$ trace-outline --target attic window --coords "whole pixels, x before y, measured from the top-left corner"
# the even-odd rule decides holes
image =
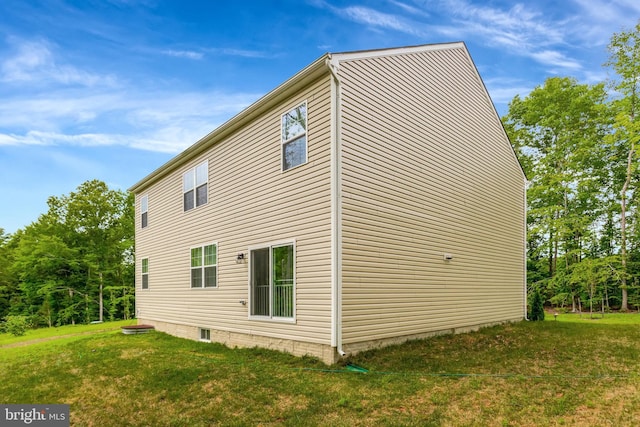
[[[307,136],[306,132],[307,126],[307,106],[306,101],[284,114],[281,121],[282,135],[281,147],[282,157],[282,170],[286,171],[307,162]]]
[[[183,174],[183,194],[184,212],[207,203],[208,162],[206,161],[201,164],[189,170]]]

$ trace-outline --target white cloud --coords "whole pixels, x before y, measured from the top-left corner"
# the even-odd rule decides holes
[[[429,13],[418,8],[414,7],[402,2],[393,0],[389,0],[390,3],[408,13],[425,17],[429,17],[430,15]]]
[[[162,53],[169,56],[198,60],[202,59],[204,57],[203,53],[194,51],[184,50],[163,50]]]
[[[263,58],[268,56],[268,54],[261,51],[240,49],[228,48],[221,48],[212,50],[224,54],[224,55],[235,56],[250,58]]]
[[[45,41],[28,41],[11,38],[8,41],[15,53],[1,61],[0,68],[0,81],[8,83],[26,83],[40,85],[52,82],[68,85],[77,85],[91,87],[100,85],[112,87],[118,85],[115,77],[111,75],[103,75],[85,71],[69,65],[60,65],[56,63],[49,44]]]
[[[329,10],[341,18],[369,26],[378,29],[389,29],[412,35],[422,36],[424,35],[417,27],[415,23],[408,20],[399,15],[381,12],[371,8],[363,6],[350,6],[342,8],[333,6],[326,2],[321,0],[311,1],[315,6],[324,8]],[[406,12],[412,6],[403,5],[400,3],[394,2],[398,6],[406,6],[403,8]]]
[[[64,92],[52,97],[35,100],[7,99],[0,106],[0,145],[55,145],[90,146],[119,145],[153,151],[176,153],[189,146],[237,113],[258,98],[260,94],[226,94],[214,91],[189,93],[162,91],[142,91],[131,88],[108,94],[95,94],[81,95],[75,92],[73,97],[66,97]]]
[[[561,23],[553,22],[547,22],[543,14],[535,9],[529,9],[521,4],[517,4],[507,10],[486,6],[480,6],[465,0],[444,0],[440,3],[443,9],[452,12],[453,18],[470,27],[468,34],[480,34],[497,45],[505,45],[509,47],[528,49],[528,48],[563,43],[565,38]]]
[[[561,53],[556,51],[550,50],[545,50],[543,51],[530,53],[530,56],[537,61],[544,64],[555,66],[565,69],[578,70],[582,68],[582,65],[577,61],[573,59],[567,57]]]
[[[640,3],[636,0],[572,0],[578,7],[578,13],[581,18],[573,27],[573,33],[574,37],[583,43],[587,43],[591,46],[606,46],[614,33],[632,29],[637,24],[640,13]]]
[[[342,15],[350,19],[362,23],[376,27],[388,28],[391,29],[404,32],[411,32],[409,28],[397,17],[393,15],[380,12],[366,7],[356,6],[351,6],[340,10]]]
[[[573,2],[580,6],[583,12],[600,23],[611,23],[620,24],[624,22],[628,22],[630,18],[634,21],[640,13],[640,3],[635,0],[573,0]]]
[[[10,135],[0,134],[0,145],[62,146],[90,147],[103,146],[126,146],[139,149],[158,152],[173,153],[180,152],[195,142],[207,133],[198,133],[175,127],[165,127],[152,133],[142,134],[133,137],[129,135],[104,133],[69,134],[49,132],[30,131],[23,135]]]
[[[4,99],[0,106],[0,145],[77,146],[95,146],[118,145],[154,151],[175,153],[191,145],[258,98],[260,94],[241,93],[231,94],[213,90],[190,92],[161,83],[148,89],[132,84],[109,85],[111,79],[89,73],[71,64],[60,64],[55,55],[55,50],[45,41],[27,41],[11,39],[14,53],[1,62],[0,89]],[[189,51],[173,51],[173,55],[189,57]],[[29,96],[25,96],[25,83],[29,83]],[[37,79],[39,84],[32,84]]]
[[[501,104],[506,106],[516,95],[520,95],[520,97],[524,97],[528,95],[534,87],[519,79],[511,78],[493,78],[491,79],[485,79],[484,82],[491,97],[492,101],[496,104]]]

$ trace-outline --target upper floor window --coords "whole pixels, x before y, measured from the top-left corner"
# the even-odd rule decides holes
[[[183,174],[183,189],[184,211],[186,211],[207,203],[208,164],[208,162],[206,161],[201,164],[189,170]]]
[[[147,227],[148,223],[148,195],[143,195],[140,200],[141,208],[141,228],[143,228]]]
[[[282,135],[281,145],[282,159],[282,170],[285,171],[307,162],[307,104],[305,102],[282,115],[281,125]]]
[[[217,243],[204,246],[191,248],[191,288],[217,287]]]

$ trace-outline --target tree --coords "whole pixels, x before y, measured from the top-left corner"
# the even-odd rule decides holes
[[[543,298],[539,290],[535,288],[531,301],[531,309],[529,317],[529,320],[534,321],[540,321],[544,320],[545,316],[544,309],[544,303]]]
[[[8,247],[9,235],[5,233],[4,229],[0,228],[0,319],[5,317],[8,312],[10,304],[11,291],[10,287],[11,277],[9,270],[11,263],[11,252]]]
[[[627,215],[630,208],[627,204],[637,180],[637,162],[638,158],[637,147],[640,136],[640,124],[637,117],[638,99],[640,87],[640,22],[634,30],[617,33],[612,36],[609,46],[610,57],[607,65],[612,66],[619,78],[611,85],[622,96],[612,102],[616,113],[613,125],[614,132],[610,136],[608,140],[614,161],[612,172],[613,186],[619,189],[620,215],[620,251],[623,274],[621,287],[622,293],[621,310],[628,311],[627,270]]]
[[[103,312],[108,312],[111,318],[130,317],[132,313],[133,283],[133,231],[134,217],[133,196],[123,192],[109,189],[104,182],[93,180],[81,184],[75,192],[59,197],[50,197],[48,201],[49,210],[23,231],[13,253],[11,272],[19,283],[21,302],[19,313],[30,316],[33,323],[49,325],[103,320]],[[106,288],[113,296],[104,302],[103,293]]]
[[[67,299],[63,299],[61,295],[77,293],[82,287],[82,267],[78,261],[78,252],[67,245],[61,237],[50,233],[50,228],[46,222],[46,217],[42,217],[39,221],[27,227],[14,253],[13,274],[19,280],[23,306],[22,314],[30,316],[32,324],[36,326],[46,323],[50,326],[58,320],[55,311],[68,310],[70,305],[75,306],[73,302]],[[80,318],[79,312],[67,318],[73,323]]]
[[[601,141],[607,130],[607,120],[606,93],[603,85],[583,85],[570,78],[555,77],[546,80],[544,85],[537,87],[523,100],[517,95],[509,105],[509,111],[502,121],[530,181],[527,192],[528,206],[528,255],[531,265],[536,265],[533,276],[537,282],[543,280],[555,287],[558,283],[549,282],[558,273],[558,269],[565,270],[573,263],[578,262],[586,255],[586,246],[593,238],[596,220],[602,213],[600,199],[602,185],[599,176],[605,172]],[[546,273],[541,270],[543,258],[547,261]],[[564,260],[563,265],[558,265],[558,259]]]

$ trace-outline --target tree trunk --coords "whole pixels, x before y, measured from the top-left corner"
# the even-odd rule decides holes
[[[622,300],[620,310],[623,311],[628,311],[628,294],[626,280],[627,269],[626,226],[626,194],[631,180],[632,172],[632,162],[635,150],[635,145],[632,141],[631,147],[628,154],[626,178],[621,191],[621,219],[620,223],[621,235],[621,259],[622,275],[621,280]]]
[[[549,235],[549,277],[553,278],[554,274],[554,268],[553,247],[553,231],[552,226],[550,226]]]
[[[578,301],[579,311],[580,317],[582,317],[582,312],[581,301],[580,297],[578,297]]]
[[[99,292],[99,321],[103,323],[103,276],[102,272],[100,273],[99,274],[100,281]]]

